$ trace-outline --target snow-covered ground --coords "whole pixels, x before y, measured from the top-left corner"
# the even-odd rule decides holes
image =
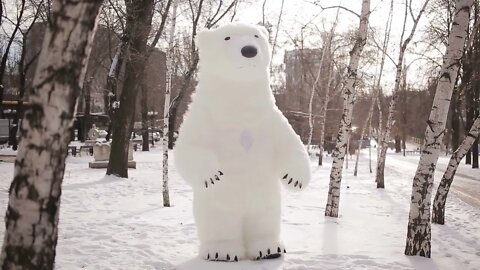
[[[88,169],[88,163],[93,157],[68,157],[62,196],[59,239],[57,250],[56,268],[68,270],[81,269],[117,270],[124,269],[184,269],[191,270],[242,269],[251,270],[292,269],[417,269],[421,270],[440,269],[456,269],[469,270],[480,269],[480,209],[478,205],[478,196],[469,201],[467,197],[456,196],[461,188],[476,192],[480,191],[479,171],[462,166],[455,180],[455,191],[449,198],[447,207],[446,226],[433,225],[433,259],[403,256],[405,240],[411,184],[419,155],[404,157],[390,152],[387,158],[385,190],[377,190],[374,181],[374,174],[369,173],[366,149],[361,155],[358,178],[353,176],[354,161],[350,159],[350,169],[344,171],[340,204],[340,217],[336,219],[324,217],[331,159],[327,156],[324,167],[316,167],[316,160],[311,160],[314,178],[310,187],[301,193],[285,193],[283,204],[283,236],[288,252],[283,259],[253,262],[225,263],[206,262],[196,258],[197,244],[195,227],[192,215],[192,191],[179,177],[172,165],[170,187],[173,208],[162,208],[161,152],[155,147],[152,152],[134,152],[138,168],[130,171],[129,180],[103,176],[105,171],[101,169]],[[0,213],[5,213],[8,197],[8,189],[13,173],[13,163],[0,163]],[[445,166],[449,158],[441,157],[440,167]],[[0,234],[4,233],[4,226],[0,226]],[[440,172],[436,177],[437,183],[441,177]],[[377,156],[374,150],[372,156]]]

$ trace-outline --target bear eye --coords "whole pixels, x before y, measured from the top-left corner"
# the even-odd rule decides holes
[[[258,35],[254,35],[254,37],[259,38],[259,36]]]
[[[227,40],[231,40],[230,39],[229,35],[227,38],[226,36],[224,40],[229,41]]]

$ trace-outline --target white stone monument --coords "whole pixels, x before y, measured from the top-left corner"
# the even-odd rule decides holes
[[[107,168],[111,149],[111,146],[109,142],[103,143],[97,142],[93,147],[94,158],[94,162],[89,162],[89,168]],[[133,159],[133,146],[132,142],[129,143],[128,154],[128,168],[136,168],[136,163]]]

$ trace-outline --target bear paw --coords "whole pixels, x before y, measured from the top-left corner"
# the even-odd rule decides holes
[[[275,259],[280,257],[286,252],[285,248],[283,244],[278,242],[275,242],[271,244],[267,244],[264,242],[257,242],[257,244],[251,245],[248,249],[248,256],[253,260],[271,259]]]
[[[223,176],[224,175],[222,171],[219,170],[214,176],[204,181],[205,188],[213,187],[217,182],[221,181],[221,176]]]
[[[288,189],[293,190],[300,190],[304,188],[305,188],[308,183],[307,179],[299,179],[294,177],[287,173],[282,177],[282,181],[283,183]]]
[[[241,243],[227,242],[219,243],[207,245],[203,246],[200,251],[200,256],[204,259],[210,261],[236,262],[244,258],[244,249]]]

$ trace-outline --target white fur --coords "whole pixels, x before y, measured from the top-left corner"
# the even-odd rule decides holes
[[[266,30],[262,27],[240,24],[230,24],[219,28],[199,33],[198,42],[200,57],[199,83],[181,127],[174,151],[176,167],[183,178],[194,188],[194,213],[200,241],[200,256],[206,259],[215,260],[227,260],[228,253],[230,260],[247,258],[256,259],[260,256],[277,253],[279,248],[283,254],[284,248],[279,238],[280,232],[281,182],[289,189],[298,190],[307,186],[311,176],[308,156],[301,141],[275,104],[269,81],[270,48],[268,44]],[[243,57],[240,50],[247,45],[255,46],[258,50],[257,56],[250,58]]]

